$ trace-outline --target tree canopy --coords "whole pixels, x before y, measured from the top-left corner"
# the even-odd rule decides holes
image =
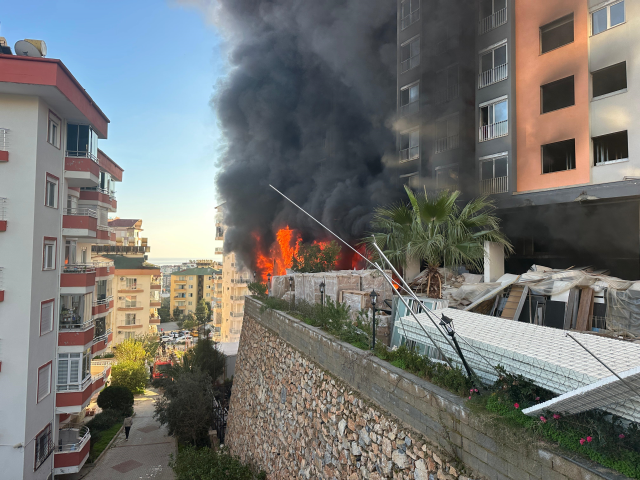
[[[297,253],[292,260],[292,270],[296,272],[305,273],[312,273],[325,272],[334,269],[341,252],[341,247],[335,240],[324,244],[314,243],[301,244]]]

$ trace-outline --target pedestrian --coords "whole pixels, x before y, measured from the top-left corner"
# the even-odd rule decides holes
[[[132,424],[133,421],[131,416],[130,416],[126,418],[125,419],[123,423],[125,431],[126,441],[128,441],[128,439]]]

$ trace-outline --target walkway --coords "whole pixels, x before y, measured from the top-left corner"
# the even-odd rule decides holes
[[[154,401],[159,394],[152,390],[147,390],[144,395],[136,396],[134,407],[136,414],[133,418],[133,425],[127,442],[123,431],[117,436],[110,449],[106,452],[97,465],[88,472],[86,476],[78,477],[87,480],[131,480],[146,479],[171,480],[175,478],[173,471],[168,465],[171,454],[176,452],[176,444],[174,438],[167,435],[166,428],[160,426],[158,422],[153,419]],[[81,475],[85,473],[86,469],[82,470]]]

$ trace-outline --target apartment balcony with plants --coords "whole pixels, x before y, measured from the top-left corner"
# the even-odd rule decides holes
[[[111,316],[99,318],[94,320],[94,336],[91,349],[92,355],[97,355],[104,351],[113,340],[113,332],[111,326]]]
[[[91,435],[88,427],[78,424],[65,424],[58,430],[58,441],[54,451],[54,471],[55,475],[60,475],[76,473],[83,467],[89,456]]]
[[[58,332],[58,346],[63,347],[89,347],[93,341],[94,335],[94,319],[92,313],[91,298],[91,294],[83,295],[61,295],[59,303],[60,304]]]

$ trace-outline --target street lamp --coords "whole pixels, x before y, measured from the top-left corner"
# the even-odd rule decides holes
[[[255,284],[256,278],[256,271],[253,271],[253,278]]]
[[[290,310],[292,310],[292,292],[293,284],[294,280],[292,276],[289,277],[290,296]]]
[[[271,275],[270,271],[267,276],[267,293],[269,292],[271,281]]]
[[[377,293],[376,294],[375,289],[371,291],[370,295],[373,315],[372,321],[373,333],[373,339],[371,347],[371,351],[375,349],[376,325],[375,315],[376,311],[376,306],[378,294]]]
[[[324,278],[323,280],[319,285],[320,292],[321,296],[321,305],[323,309],[324,303],[325,285]]]
[[[442,326],[453,341],[456,348],[458,354],[464,366],[470,380],[473,382],[473,377],[469,366],[466,361],[460,348],[457,340],[455,337],[455,332],[453,328],[453,319],[449,318],[443,314],[441,318],[440,326]]]

